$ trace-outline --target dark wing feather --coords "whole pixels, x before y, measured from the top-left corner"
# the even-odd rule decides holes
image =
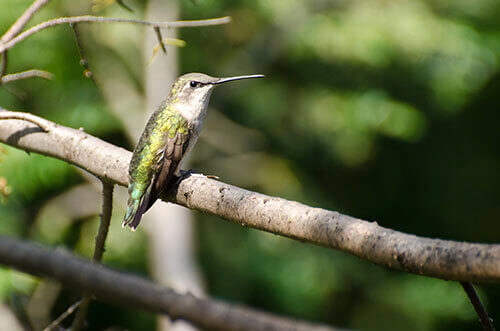
[[[187,150],[189,144],[190,132],[183,133],[177,132],[173,138],[167,138],[167,142],[162,155],[159,160],[159,169],[151,185],[153,185],[148,207],[146,210],[149,209],[161,193],[169,184],[178,166]]]

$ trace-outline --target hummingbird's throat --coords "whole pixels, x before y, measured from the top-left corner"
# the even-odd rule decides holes
[[[180,98],[173,106],[176,110],[180,112],[183,117],[187,120],[191,127],[197,128],[203,120],[206,114],[210,97],[214,86],[212,85],[204,88],[200,88],[196,91],[192,91],[190,95],[186,98]]]

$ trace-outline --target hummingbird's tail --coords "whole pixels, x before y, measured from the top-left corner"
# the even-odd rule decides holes
[[[143,214],[148,210],[152,203],[150,203],[151,193],[151,189],[152,185],[149,187],[143,195],[142,193],[132,186],[129,187],[129,198],[127,204],[127,209],[125,217],[121,227],[129,226],[134,232],[136,230],[141,220]]]

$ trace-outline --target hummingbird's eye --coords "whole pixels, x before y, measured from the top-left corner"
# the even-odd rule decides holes
[[[194,88],[195,87],[197,87],[198,83],[199,82],[194,81],[190,81],[190,86]]]

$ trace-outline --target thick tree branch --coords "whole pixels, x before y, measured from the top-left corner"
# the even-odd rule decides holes
[[[182,181],[178,187],[171,189],[166,200],[203,212],[215,215],[236,223],[306,242],[344,251],[371,262],[394,269],[427,276],[451,280],[482,282],[500,282],[500,245],[477,244],[419,237],[399,232],[379,226],[376,222],[369,222],[328,210],[310,207],[296,202],[253,192],[210,179],[193,176]],[[24,150],[39,153],[61,159],[78,166],[101,178],[106,178],[120,185],[128,185],[127,171],[131,153],[78,130],[56,125],[52,123],[49,132],[45,133],[31,123],[15,120],[2,120],[0,124],[0,141]],[[51,122],[39,118],[44,124]]]
[[[34,26],[13,38],[2,43],[0,43],[0,53],[2,53],[28,37],[44,29],[45,29],[63,24],[78,23],[128,23],[153,26],[154,27],[167,28],[195,27],[217,25],[229,23],[231,19],[228,16],[219,18],[201,20],[165,22],[154,22],[130,19],[114,18],[87,15],[85,16],[62,17],[46,21]]]
[[[164,288],[144,279],[115,271],[104,266],[91,263],[78,258],[63,250],[51,251],[29,243],[0,235],[0,263],[13,267],[32,274],[53,278],[61,281],[72,288],[77,288],[93,294],[99,299],[131,308],[138,308],[157,313],[167,314],[173,319],[185,319],[204,329],[213,330],[257,330],[333,331],[333,328],[281,317],[239,306],[232,306],[214,299],[198,299],[191,295],[181,295],[168,288]]]

